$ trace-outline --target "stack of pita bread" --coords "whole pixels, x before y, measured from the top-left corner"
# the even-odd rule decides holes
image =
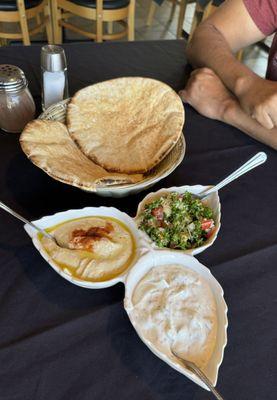
[[[163,83],[149,78],[132,77],[110,80],[89,86],[77,92],[73,97],[68,105],[66,118],[67,126],[57,121],[41,120],[34,120],[26,126],[20,137],[20,142],[23,150],[29,159],[53,178],[68,184],[90,191],[94,191],[100,186],[108,186],[116,184],[132,184],[143,180],[145,175],[162,160],[175,146],[181,135],[184,122],[184,109],[180,98],[170,87]]]

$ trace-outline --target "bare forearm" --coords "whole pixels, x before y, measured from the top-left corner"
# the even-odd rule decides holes
[[[245,83],[258,77],[248,68],[237,60],[233,53],[236,49],[231,49],[224,37],[211,23],[205,22],[197,29],[193,36],[193,38],[187,48],[187,56],[190,63],[195,67],[207,67],[212,69],[217,74],[228,89],[237,96]]]
[[[242,109],[237,102],[232,104],[229,108],[227,108],[225,113],[223,117],[223,121],[239,129],[248,135],[257,140],[277,150],[277,128],[267,129],[262,126],[255,120],[246,114]]]

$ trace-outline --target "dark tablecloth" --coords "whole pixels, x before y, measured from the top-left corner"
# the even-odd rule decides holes
[[[212,399],[211,394],[197,386],[154,356],[138,338],[123,308],[124,287],[120,284],[104,290],[89,290],[77,287],[64,280],[51,269],[35,249],[24,231],[21,223],[3,212],[0,214],[0,400],[131,400],[202,400]],[[222,228],[214,245],[196,258],[210,268],[223,287],[229,310],[228,344],[219,374],[218,387],[228,400],[275,400],[277,396],[276,374],[277,370],[276,286],[277,232],[277,153],[248,137],[236,129],[205,118],[186,105],[186,121],[184,130],[187,146],[186,158],[173,174],[155,186],[154,190],[175,185],[192,184],[214,184],[260,150],[267,151],[268,162],[222,190]],[[70,94],[89,84],[114,77],[138,75],[160,79],[177,90],[183,87],[185,80],[185,66],[184,41],[164,41],[105,44],[75,44],[65,46],[69,67]],[[17,134],[0,134],[0,183],[1,199],[19,212],[32,219],[67,209],[101,205],[114,206],[134,216],[137,205],[146,193],[123,199],[102,198],[55,181],[28,161],[19,146]],[[11,47],[0,49],[0,63],[16,64],[25,71],[30,83],[30,88],[38,104],[40,99],[39,47]]]

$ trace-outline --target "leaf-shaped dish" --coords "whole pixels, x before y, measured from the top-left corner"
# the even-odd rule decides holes
[[[82,287],[91,289],[104,288],[114,285],[119,282],[123,282],[129,269],[132,267],[139,257],[147,249],[143,249],[143,245],[141,239],[140,234],[133,219],[126,214],[113,207],[87,207],[79,210],[71,210],[60,212],[50,216],[46,216],[38,220],[32,222],[43,229],[49,228],[64,222],[74,219],[85,217],[99,216],[106,217],[111,217],[116,219],[123,223],[130,231],[135,241],[135,253],[132,262],[126,270],[122,274],[118,275],[114,278],[104,281],[98,282],[78,279],[66,272],[56,264],[46,251],[38,237],[37,231],[28,225],[25,225],[24,228],[32,239],[34,245],[41,255],[56,272],[64,278],[72,283]]]
[[[209,206],[213,211],[215,223],[215,228],[211,236],[207,240],[204,245],[196,248],[185,250],[174,250],[174,251],[192,255],[198,254],[202,252],[213,244],[217,237],[221,224],[221,206],[219,196],[217,191],[209,196],[205,200],[205,204]],[[138,225],[139,223],[139,218],[146,204],[149,203],[165,194],[172,192],[176,192],[181,194],[187,191],[193,194],[198,194],[211,187],[212,186],[207,186],[199,185],[189,186],[188,185],[184,186],[167,188],[163,188],[155,192],[150,193],[139,203],[135,220]],[[141,231],[141,234],[145,242],[152,248],[158,250],[165,251],[169,250],[166,248],[161,248],[156,245],[149,237],[146,233]]]
[[[139,282],[146,274],[149,270],[156,266],[171,264],[179,264],[198,273],[209,285],[215,299],[217,314],[217,337],[214,351],[204,371],[215,386],[216,384],[218,375],[218,371],[223,359],[224,349],[227,343],[227,328],[228,324],[227,315],[227,306],[224,299],[223,290],[218,282],[211,273],[209,269],[204,266],[193,257],[174,251],[152,251],[142,256],[129,272],[125,284],[125,293],[124,306],[132,324],[141,339],[153,353],[173,368],[185,375],[194,382],[199,385],[208,390],[206,386],[191,372],[182,366],[175,357],[170,358],[156,349],[152,343],[144,338],[139,327],[133,317],[132,312],[133,307],[132,300],[133,293],[135,288]]]
[[[180,251],[172,250],[154,250],[143,237],[134,220],[125,213],[111,207],[88,207],[78,210],[70,210],[57,213],[51,216],[47,216],[33,222],[38,226],[45,229],[76,218],[96,216],[111,217],[120,221],[129,229],[133,236],[136,246],[135,255],[132,262],[126,270],[121,274],[112,279],[100,282],[89,281],[78,279],[67,273],[54,262],[43,247],[41,242],[38,237],[37,231],[29,226],[25,225],[25,229],[32,239],[34,245],[42,256],[55,271],[65,279],[74,284],[86,288],[93,289],[104,288],[115,285],[116,283],[121,282],[125,284],[125,295],[124,306],[128,315],[138,334],[144,343],[149,347],[152,352],[172,367],[185,375],[194,382],[207,389],[197,377],[187,370],[175,359],[170,359],[155,349],[152,344],[146,341],[140,333],[139,328],[132,318],[130,311],[132,307],[132,293],[137,284],[144,275],[154,266],[163,265],[172,263],[184,265],[185,267],[195,271],[203,277],[209,285],[213,293],[216,304],[218,325],[217,332],[216,346],[212,356],[206,367],[205,372],[214,384],[216,384],[218,374],[218,370],[223,358],[224,348],[227,342],[227,307],[223,297],[223,290],[211,273],[208,268],[199,263],[195,258]],[[220,226],[220,202],[216,194],[218,214],[218,223]],[[199,186],[197,188],[200,192],[203,187]],[[171,188],[170,190],[181,188]]]

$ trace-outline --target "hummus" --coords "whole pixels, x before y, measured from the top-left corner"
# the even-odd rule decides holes
[[[120,274],[128,268],[133,259],[135,252],[135,246],[133,236],[126,226],[116,219],[108,217],[86,217],[67,221],[54,227],[47,229],[55,238],[59,245],[52,240],[41,235],[40,240],[44,248],[53,261],[65,272],[80,280],[97,281],[103,281],[111,279]]]
[[[181,357],[193,362],[200,368],[205,367],[213,352],[216,340],[217,326],[217,320],[216,307],[213,295],[207,283],[195,272],[185,268],[181,265],[174,264],[154,267],[144,276],[134,289],[130,313],[135,326],[140,336],[150,343],[154,348],[175,362],[180,362],[171,352],[171,347]]]

